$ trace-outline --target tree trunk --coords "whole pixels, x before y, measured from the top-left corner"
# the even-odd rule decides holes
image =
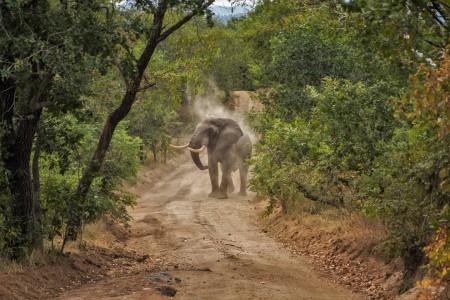
[[[12,212],[13,224],[18,228],[22,238],[17,239],[12,247],[15,251],[14,258],[19,258],[32,249],[35,244],[39,242],[39,228],[36,216],[36,209],[34,201],[31,175],[30,168],[30,161],[33,141],[36,130],[37,123],[40,117],[41,111],[37,111],[32,119],[23,120],[19,126],[17,133],[9,145],[9,157],[5,161],[5,165],[9,172],[10,187],[14,200],[12,207]]]
[[[17,238],[13,240],[9,246],[12,251],[12,256],[14,259],[23,257],[32,246],[33,236],[33,229],[35,225],[35,219],[33,198],[30,169],[30,160],[34,135],[36,131],[36,127],[41,114],[41,110],[37,111],[33,114],[19,121],[15,129],[14,122],[14,115],[16,91],[16,87],[12,79],[0,80],[0,106],[1,124],[4,130],[1,135],[2,159],[8,172],[8,177],[9,189],[14,200],[11,208],[12,226],[18,230],[19,234]]]
[[[155,142],[152,142],[151,145],[153,156],[153,162],[156,163],[157,161],[157,146]]]
[[[35,144],[35,147],[32,164],[32,182],[33,186],[34,208],[33,214],[35,220],[37,224],[42,224],[41,213],[40,189],[41,183],[40,183],[39,160],[41,152],[41,139],[38,132]],[[34,236],[34,244],[33,242],[35,248],[42,247],[42,233],[40,229]]]
[[[142,164],[145,160],[146,156],[145,157],[145,152],[144,145],[142,144],[138,147],[140,148],[139,155],[140,161]]]
[[[119,122],[125,118],[131,109],[133,103],[138,90],[138,84],[134,84],[128,89],[122,101],[121,105],[108,116],[94,154],[91,159],[88,166],[79,181],[75,194],[75,201],[70,211],[71,215],[69,219],[64,240],[64,245],[67,240],[75,240],[82,225],[82,220],[81,216],[83,211],[83,206],[90,187],[93,181],[98,175],[102,165],[114,132]]]
[[[30,168],[30,161],[33,142],[36,131],[37,125],[41,115],[42,109],[37,110],[33,113],[22,118],[15,127],[13,121],[14,115],[16,87],[12,80],[0,81],[1,120],[2,124],[6,129],[1,139],[2,151],[2,158],[8,173],[8,182],[13,200],[11,214],[11,224],[19,233],[16,239],[13,240],[9,246],[12,251],[12,257],[15,259],[23,257],[33,246],[38,239],[35,228],[39,228],[36,223],[35,205],[34,201],[31,175]]]
[[[41,244],[39,207],[36,206],[33,190],[33,184],[31,175],[30,164],[34,139],[44,106],[37,105],[42,102],[42,96],[55,74],[50,71],[41,78],[37,73],[45,69],[39,62],[33,62],[32,69],[34,73],[29,83],[28,99],[18,96],[18,90],[14,77],[0,79],[0,125],[3,132],[0,132],[1,158],[7,171],[8,185],[12,198],[10,227],[19,232],[9,246],[12,250],[12,257],[16,259],[21,258],[37,245]],[[7,52],[2,58],[13,64],[13,58]],[[40,156],[37,152],[36,160]]]

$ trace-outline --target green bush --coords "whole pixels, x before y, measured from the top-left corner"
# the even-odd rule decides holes
[[[448,204],[450,200],[450,118],[448,101],[450,93],[450,62],[449,47],[441,43],[449,38],[442,24],[435,23],[437,11],[432,9],[424,12],[422,6],[412,1],[403,3],[392,1],[392,5],[374,1],[325,1],[314,3],[283,1],[268,1],[259,6],[243,23],[244,32],[257,36],[250,43],[257,58],[251,64],[262,87],[269,87],[260,98],[266,110],[261,114],[253,113],[247,118],[260,138],[252,161],[254,175],[250,182],[255,191],[271,200],[270,211],[277,202],[286,210],[304,198],[346,206],[360,211],[369,218],[377,218],[383,222],[388,236],[380,248],[390,257],[403,256],[410,271],[415,271],[427,254],[430,261],[430,269],[434,269],[443,280],[448,280],[446,264],[448,260]],[[385,26],[386,21],[394,26]]]
[[[68,221],[76,216],[81,216],[83,223],[90,223],[98,220],[103,216],[107,216],[113,221],[126,225],[130,218],[126,208],[135,204],[135,196],[123,190],[122,180],[135,180],[139,165],[139,155],[141,140],[128,135],[124,125],[119,125],[107,153],[106,158],[99,175],[94,181],[88,194],[81,211],[71,211],[70,207],[74,207],[74,201],[78,201],[74,195],[78,182],[81,170],[79,166],[81,162],[88,159],[86,154],[90,153],[96,139],[93,131],[79,123],[79,132],[83,132],[83,138],[80,142],[79,148],[72,152],[68,166],[66,164],[62,173],[60,168],[56,167],[54,162],[58,160],[58,155],[45,155],[41,160],[41,208],[43,212],[42,226],[44,234],[52,241],[56,237],[64,235],[64,229]]]
[[[450,193],[440,187],[443,179],[438,175],[450,165],[450,154],[447,146],[450,142],[448,138],[439,140],[436,130],[420,126],[415,126],[410,129],[406,127],[397,129],[392,139],[385,147],[385,152],[375,160],[373,172],[361,178],[359,184],[361,196],[365,199],[365,210],[371,214],[382,219],[385,224],[390,238],[386,241],[387,247],[392,256],[405,253],[411,250],[424,247],[430,240],[431,235],[434,230],[431,225],[433,220],[437,218],[442,207],[450,201]]]
[[[257,191],[260,196],[267,197],[271,200],[272,205],[279,201],[282,205],[285,212],[288,208],[288,202],[292,201],[297,195],[296,181],[299,174],[299,167],[303,158],[309,152],[308,145],[308,137],[304,135],[307,130],[305,124],[297,118],[291,125],[276,119],[271,121],[271,128],[264,134],[264,141],[256,145],[254,154],[251,162],[254,166],[252,178],[250,180],[250,185],[253,190]],[[267,209],[271,210],[272,206]]]
[[[254,177],[251,182],[255,190],[262,194],[285,201],[299,195],[292,190],[300,190],[316,200],[345,205],[344,185],[348,186],[358,174],[370,173],[375,159],[383,153],[383,146],[391,137],[397,122],[393,115],[393,110],[386,100],[395,93],[387,83],[381,82],[371,85],[327,78],[318,88],[307,87],[304,93],[314,105],[311,117],[306,121],[298,116],[291,122],[275,119],[269,115],[257,116],[251,114],[250,123],[263,135],[261,143],[256,147]]]
[[[382,153],[384,145],[392,136],[393,131],[397,123],[393,115],[394,111],[388,99],[396,94],[397,90],[392,88],[388,82],[381,81],[374,84],[359,82],[355,83],[345,80],[335,80],[329,77],[324,79],[318,90],[312,87],[307,89],[308,96],[315,104],[312,123],[314,130],[320,133],[322,141],[330,148],[332,155],[328,158],[330,166],[344,170],[363,172],[370,172],[374,159]],[[317,160],[324,160],[318,156]]]

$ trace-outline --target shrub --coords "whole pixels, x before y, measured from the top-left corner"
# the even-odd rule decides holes
[[[140,138],[133,138],[128,135],[125,129],[125,125],[119,125],[109,149],[104,163],[99,175],[94,181],[88,194],[81,211],[71,211],[69,207],[74,207],[73,202],[78,200],[74,196],[81,170],[77,162],[86,159],[83,154],[88,153],[95,140],[93,133],[89,130],[80,129],[85,135],[78,150],[72,152],[73,157],[63,175],[53,162],[58,158],[50,155],[43,158],[41,165],[42,182],[41,191],[41,203],[43,214],[43,230],[47,237],[51,240],[58,236],[63,236],[65,226],[70,219],[80,215],[84,223],[96,222],[101,216],[107,216],[112,220],[126,225],[130,218],[126,208],[135,204],[135,196],[125,191],[122,185],[122,179],[134,180],[139,167],[139,153],[141,142]]]

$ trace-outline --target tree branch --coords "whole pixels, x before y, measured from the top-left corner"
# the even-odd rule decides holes
[[[433,7],[427,6],[426,5],[426,10],[428,11],[431,16],[440,26],[445,28],[445,26],[444,21],[440,19],[438,15],[436,15],[436,11],[440,14],[438,10],[436,10],[436,8],[433,4]],[[443,15],[441,15],[443,19],[445,19]]]
[[[171,34],[182,26],[190,20],[201,11],[202,11],[209,7],[214,1],[215,0],[208,0],[208,1],[199,7],[199,8],[192,11],[187,15],[180,20],[175,24],[162,33],[158,39],[158,43],[166,39]]]
[[[446,16],[445,12],[448,13],[448,11],[447,11],[450,7],[449,5],[445,5],[443,2],[435,0],[431,0],[432,6],[441,16],[444,19],[444,23],[447,23],[448,16]]]
[[[148,89],[156,85],[156,82],[152,82],[154,83],[148,83],[144,86],[138,89],[138,92],[140,92]]]

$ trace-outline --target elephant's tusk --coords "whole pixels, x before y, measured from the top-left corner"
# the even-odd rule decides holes
[[[183,145],[181,146],[177,146],[170,144],[171,147],[178,149],[183,149],[187,148],[189,144]]]
[[[201,145],[203,146],[199,149],[195,149],[188,147],[186,148],[192,152],[196,153],[200,153],[205,150],[206,146],[207,147],[206,145]]]

